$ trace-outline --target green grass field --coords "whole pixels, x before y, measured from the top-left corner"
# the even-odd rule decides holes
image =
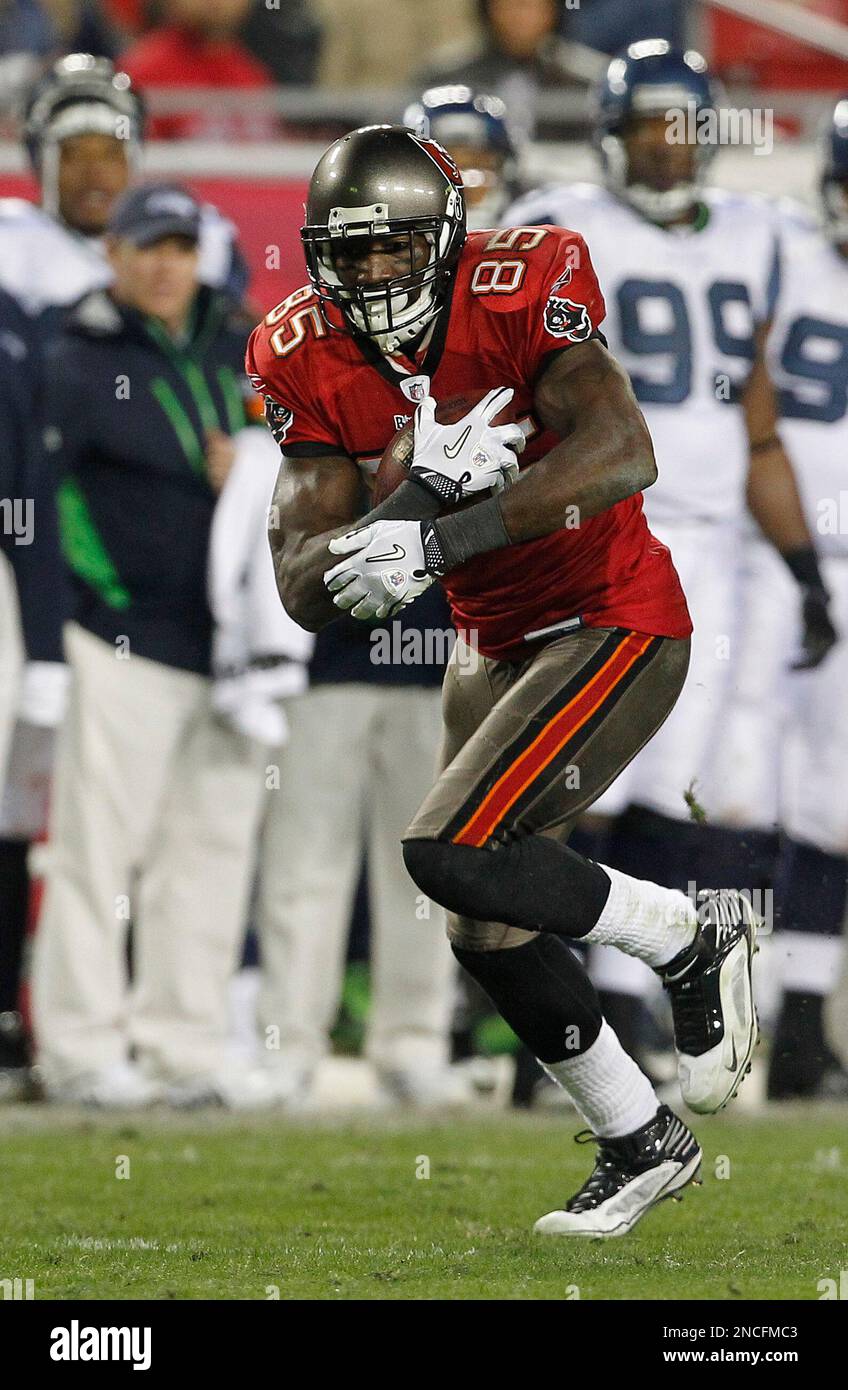
[[[19,1107],[0,1111],[2,1193],[0,1279],[33,1279],[36,1299],[267,1299],[479,1299],[820,1299],[817,1283],[848,1268],[848,1128],[844,1109],[792,1110],[773,1118],[713,1118],[696,1125],[704,1150],[703,1188],[689,1188],[682,1204],[666,1202],[624,1239],[605,1242],[541,1239],[530,1234],[534,1218],[562,1202],[586,1177],[594,1150],[570,1142],[579,1125],[572,1117],[493,1114],[450,1120],[324,1120],[307,1127],[269,1118],[157,1116],[124,1122]]]

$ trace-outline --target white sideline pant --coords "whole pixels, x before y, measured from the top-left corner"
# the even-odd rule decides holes
[[[679,821],[690,819],[684,793],[693,782],[698,799],[704,803],[709,814],[713,809],[705,792],[706,776],[722,739],[725,715],[731,696],[737,652],[738,532],[734,525],[682,519],[678,522],[650,521],[652,531],[669,548],[687,599],[693,623],[690,664],[683,690],[664,724],[591,808],[592,814],[616,816],[633,801]]]
[[[324,1054],[341,993],[349,916],[364,847],[368,855],[372,936],[371,959],[372,1008],[368,1024],[367,1054],[379,1067],[425,1066],[446,1061],[455,969],[446,935],[442,910],[419,895],[403,864],[400,838],[433,781],[441,728],[440,693],[437,689],[349,684],[319,686],[285,703],[291,739],[280,752],[280,787],[269,793],[261,852],[257,917],[262,963],[258,1020],[269,1063],[309,1071]]]
[[[52,727],[37,726],[18,717],[21,684],[26,660],[16,583],[12,567],[5,554],[0,554],[0,838],[26,841],[34,839],[43,832],[46,819],[56,732]]]
[[[794,676],[788,668],[800,645],[800,591],[778,551],[756,533],[753,524],[740,537],[742,562],[737,600],[739,622],[730,699],[722,721],[722,735],[704,779],[704,799],[716,824],[735,829],[753,828],[773,833],[780,818],[781,768]]]
[[[40,1062],[50,1083],[123,1060],[131,1043],[152,1072],[174,1078],[213,1070],[225,1061],[227,989],[241,943],[252,867],[252,848],[264,790],[261,771],[268,753],[212,717],[207,679],[136,656],[120,660],[110,644],[71,624],[66,630],[66,652],[73,674],[68,714],[59,738],[46,867],[45,897],[35,943],[32,977],[34,1019]],[[129,990],[126,965],[126,928],[133,921],[134,983]]]
[[[789,835],[834,855],[848,855],[848,712],[846,708],[848,685],[848,558],[828,557],[821,562],[822,575],[832,597],[831,614],[840,639],[817,669],[793,673],[786,677],[790,698],[790,722],[785,747],[783,800],[783,825]]]

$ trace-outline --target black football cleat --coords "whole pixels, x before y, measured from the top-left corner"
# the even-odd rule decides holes
[[[698,1113],[715,1113],[732,1100],[750,1066],[753,1049],[758,1039],[758,1025],[752,990],[752,963],[756,948],[756,933],[761,921],[745,895],[732,890],[721,890],[699,905],[699,917],[708,919],[700,925],[693,943],[657,972],[669,996],[672,1010],[681,1094],[688,1107]]]
[[[689,1183],[698,1181],[702,1152],[696,1138],[681,1120],[665,1105],[661,1105],[653,1119],[630,1135],[614,1138],[597,1137],[587,1130],[576,1136],[576,1142],[596,1142],[599,1146],[594,1170],[582,1187],[567,1203],[564,1209],[550,1212],[535,1222],[534,1231],[539,1234],[579,1236],[596,1239],[623,1236],[656,1204],[675,1195]]]

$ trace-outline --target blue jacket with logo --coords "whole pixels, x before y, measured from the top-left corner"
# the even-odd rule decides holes
[[[106,290],[84,297],[46,349],[45,450],[54,465],[62,546],[72,579],[72,615],[81,625],[110,643],[125,637],[132,652],[175,668],[205,674],[210,670],[212,620],[207,597],[207,557],[215,494],[206,476],[205,435],[209,428],[232,433],[246,424],[243,361],[248,328],[228,298],[205,286],[198,291],[184,341],[178,344],[153,320],[116,302]]]

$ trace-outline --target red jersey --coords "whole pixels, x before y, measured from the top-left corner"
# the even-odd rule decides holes
[[[250,337],[246,367],[256,389],[276,407],[275,431],[289,457],[348,454],[366,474],[373,473],[392,435],[410,419],[423,383],[437,400],[509,385],[515,391],[511,408],[527,434],[522,470],[549,452],[559,440],[533,417],[533,387],[552,355],[590,337],[604,319],[605,306],[584,240],[577,233],[552,226],[471,233],[460,256],[450,300],[438,318],[429,343],[414,362],[396,355],[388,360],[363,340],[327,327],[311,287],[301,288],[271,312]],[[487,657],[523,660],[534,650],[529,634],[575,618],[592,627],[623,627],[654,635],[684,637],[692,631],[686,601],[668,550],[649,531],[637,493],[596,516],[536,539],[476,556],[443,579],[457,628]]]

